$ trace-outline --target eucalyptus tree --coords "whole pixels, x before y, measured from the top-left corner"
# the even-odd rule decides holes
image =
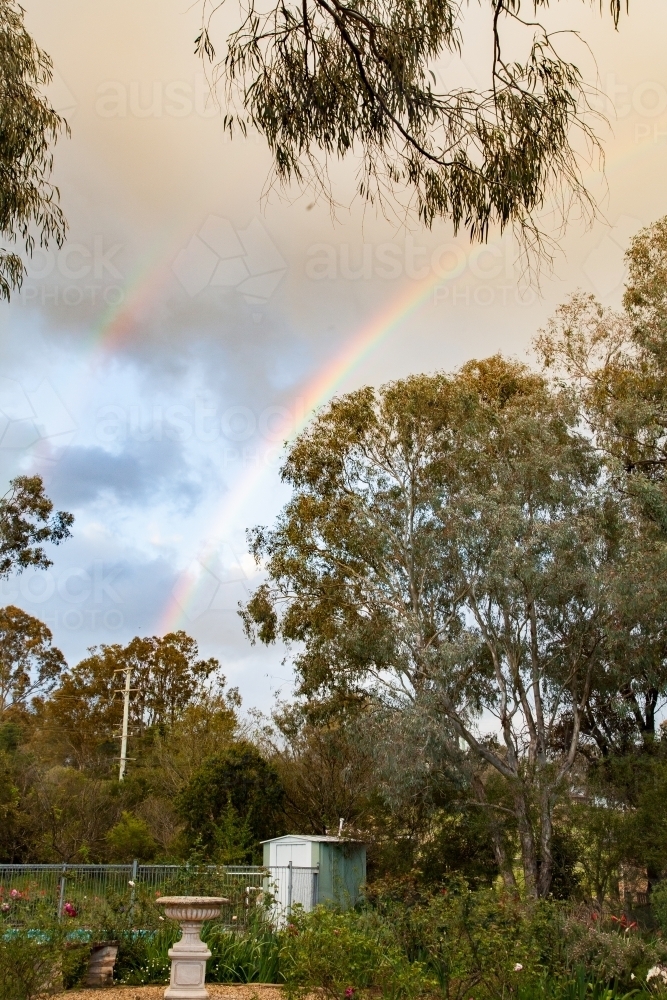
[[[124,682],[124,671],[131,670],[131,695],[129,709],[130,736],[135,742],[152,730],[171,730],[198,703],[209,700],[208,685],[221,689],[224,684],[217,659],[200,659],[196,641],[181,630],[160,637],[134,637],[128,644],[104,644],[88,649],[88,656],[62,674],[57,688],[38,707],[39,731],[36,737],[40,744],[42,757],[59,763],[105,773],[117,751],[114,740],[120,730],[123,714],[123,701],[118,696]],[[210,705],[211,711],[233,716],[234,692],[229,691],[226,704]],[[203,722],[192,715],[188,726],[194,737]],[[199,740],[204,744],[207,737],[200,731]],[[144,753],[142,763],[146,767],[149,754]]]
[[[252,548],[268,574],[242,611],[249,636],[269,643],[278,637],[294,645],[294,661],[303,695],[361,691],[396,709],[423,716],[425,728],[438,720],[443,737],[450,739],[452,760],[461,745],[480,769],[493,769],[505,783],[520,843],[526,890],[540,896],[548,894],[552,876],[553,813],[558,796],[567,792],[583,741],[582,722],[604,661],[610,585],[623,545],[624,517],[589,438],[578,431],[576,398],[551,390],[543,378],[497,357],[468,364],[456,375],[415,376],[375,390],[367,387],[337,400],[317,416],[289,450],[282,473],[294,492],[272,531],[258,527],[251,535]],[[500,869],[511,882],[511,864],[498,837],[493,844]],[[475,790],[481,804],[485,793],[478,780]]]
[[[19,240],[28,254],[32,254],[37,236],[40,246],[45,247],[53,240],[59,247],[65,239],[66,223],[59,204],[59,191],[50,181],[53,161],[52,148],[61,133],[69,131],[67,123],[53,108],[44,92],[53,75],[52,60],[38,46],[25,28],[23,8],[14,0],[0,0],[0,178],[0,235],[5,245],[0,248],[0,297],[9,300],[12,290],[20,287],[25,271],[24,262],[12,246]]]
[[[587,87],[578,66],[561,55],[558,46],[564,33],[547,27],[549,0],[534,0],[526,17],[518,0],[495,0],[481,4],[482,42],[487,53],[486,81],[479,89],[463,86],[444,87],[436,75],[443,60],[480,54],[480,24],[466,22],[466,6],[452,0],[419,3],[407,0],[272,0],[267,5],[242,4],[237,28],[228,36],[223,59],[217,59],[212,22],[225,3],[203,0],[202,26],[195,46],[203,58],[214,63],[213,85],[223,84],[230,104],[224,121],[231,134],[253,127],[266,137],[279,182],[311,182],[329,194],[328,168],[331,161],[353,155],[357,164],[357,191],[362,198],[412,211],[429,227],[438,218],[448,219],[475,239],[485,240],[491,225],[514,225],[525,244],[539,250],[543,237],[538,216],[545,206],[566,216],[573,201],[590,214],[595,205],[582,180],[582,160],[599,150]],[[610,0],[613,23],[618,24],[622,0]]]
[[[74,517],[70,512],[53,512],[53,503],[45,494],[41,476],[18,476],[13,479],[6,494],[0,498],[0,578],[6,577],[13,571],[21,571],[29,567],[45,569],[52,565],[42,546],[46,542],[58,544],[70,536]]]
[[[656,734],[656,713],[661,699],[667,692],[667,622],[665,618],[667,566],[667,216],[638,232],[632,240],[626,254],[628,278],[621,310],[606,309],[591,295],[577,292],[559,308],[535,344],[547,370],[553,371],[559,383],[576,389],[582,415],[594,443],[598,447],[617,490],[633,502],[635,542],[626,571],[617,578],[620,599],[607,668],[607,688],[590,707],[587,725],[603,753],[625,749],[638,739],[652,739]]]
[[[623,485],[639,499],[646,514],[667,533],[667,216],[635,234],[627,251],[628,277],[621,311],[605,308],[593,296],[578,292],[562,305],[535,342],[545,366],[578,388],[584,413],[594,434],[596,442],[607,454],[615,469],[625,476]]]
[[[45,624],[18,608],[11,605],[0,609],[0,721],[10,710],[27,709],[31,698],[48,694],[55,686],[62,670],[66,665],[63,655],[52,643],[52,633]]]

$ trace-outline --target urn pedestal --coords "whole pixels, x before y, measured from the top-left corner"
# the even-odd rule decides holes
[[[174,897],[159,897],[155,903],[164,907],[166,916],[181,923],[182,936],[168,952],[171,962],[171,971],[170,984],[164,995],[166,1000],[205,1000],[210,996],[205,987],[206,961],[212,954],[200,937],[201,927],[205,921],[218,917],[222,906],[228,902],[226,898],[212,897]]]

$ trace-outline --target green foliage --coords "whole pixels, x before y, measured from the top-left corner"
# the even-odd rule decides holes
[[[379,922],[366,921],[355,912],[342,914],[318,907],[312,914],[295,913],[285,935],[281,955],[281,968],[285,981],[285,991],[288,998],[304,998],[319,990],[330,1000],[344,1000],[354,995],[363,996],[377,993],[392,1000],[409,1000],[432,992],[435,983],[428,976],[425,968],[419,961],[410,961]]]
[[[3,0],[0,4],[0,69],[3,85],[0,101],[0,131],[3,137],[0,146],[0,169],[3,179],[3,193],[0,202],[0,233],[6,242],[14,243],[20,238],[29,254],[33,253],[36,229],[39,234],[40,246],[45,247],[53,240],[59,247],[65,238],[66,224],[58,203],[59,192],[49,181],[52,165],[52,147],[62,131],[69,132],[67,124],[56,112],[44,95],[44,89],[52,79],[52,61],[38,46],[25,29],[23,8],[13,0]],[[0,298],[8,300],[13,289],[21,286],[25,266],[17,253],[3,248],[0,252]]]
[[[0,926],[0,1000],[29,1000],[76,984],[84,970],[89,952],[89,933],[72,933],[72,925],[57,921],[51,910],[45,905],[33,907],[23,900],[17,900],[13,912],[13,924]]]
[[[517,895],[488,890],[472,892],[456,880],[437,894],[422,894],[407,883],[379,886],[373,900],[373,908],[339,914],[321,909],[311,914],[297,914],[284,936],[282,967],[289,994],[302,997],[321,987],[327,996],[341,1000],[355,991],[400,996],[436,995],[451,1000],[496,1000],[500,997],[522,1000],[609,1000],[627,995],[649,996],[641,987],[649,967],[665,959],[665,945],[648,942],[635,930],[625,930],[618,919],[586,909],[578,911],[553,902],[522,900]]]
[[[293,643],[301,693],[308,698],[366,698],[384,707],[390,720],[382,751],[398,764],[392,731],[400,718],[410,719],[413,732],[434,732],[461,784],[474,789],[477,806],[488,810],[484,772],[493,769],[507,785],[506,810],[513,812],[527,891],[544,897],[550,891],[554,860],[551,841],[553,811],[581,749],[581,726],[602,664],[606,629],[614,617],[613,592],[621,567],[627,524],[623,505],[615,495],[589,440],[579,432],[575,401],[523,366],[498,356],[466,364],[459,373],[415,376],[375,389],[364,388],[332,402],[291,445],[282,472],[294,491],[273,530],[256,529],[250,540],[268,575],[242,612],[249,637]],[[504,839],[489,822],[494,851],[508,885],[514,881]],[[485,710],[498,718],[498,737],[479,740],[473,721]]]
[[[536,218],[541,207],[555,194],[552,204],[569,205],[573,199],[589,210],[593,202],[583,186],[576,133],[593,149],[597,148],[586,91],[578,67],[560,55],[554,34],[537,22],[538,5],[530,22],[517,21],[515,4],[501,1],[488,11],[488,87],[478,90],[463,86],[440,93],[432,69],[441,59],[466,50],[468,41],[478,43],[478,33],[465,23],[464,8],[452,0],[416,4],[410,0],[340,2],[332,6],[322,0],[271,4],[260,12],[251,6],[227,39],[224,58],[216,65],[215,80],[224,82],[231,106],[236,95],[240,113],[224,117],[228,130],[255,128],[267,138],[279,181],[309,183],[329,194],[327,163],[353,154],[360,159],[358,195],[372,201],[392,198],[401,216],[414,203],[418,217],[429,227],[439,216],[453,221],[455,230],[466,228],[473,239],[485,240],[491,226],[514,224],[520,236],[535,248],[543,238]],[[206,3],[196,47],[205,60],[216,60],[210,25],[217,5]],[[502,56],[511,39],[519,56]],[[611,5],[616,22],[621,5],[615,0]]]
[[[180,936],[178,927],[170,922],[158,930],[141,933],[125,932],[118,936],[119,947],[114,974],[117,981],[124,985],[142,985],[152,983],[164,983],[169,981],[170,960],[167,952]]]
[[[58,544],[69,536],[74,519],[70,513],[64,512],[53,513],[53,504],[44,492],[43,482],[40,476],[19,476],[11,481],[8,493],[0,499],[0,578],[6,577],[13,569],[22,570],[31,566],[46,568],[51,564],[42,547],[44,542]],[[0,297],[8,297],[3,280],[3,263],[6,259],[0,249]],[[5,2],[0,7],[0,60],[2,56],[2,24],[3,8],[8,7]],[[6,206],[5,202],[0,209],[0,233],[2,230],[2,213]],[[0,101],[0,121],[3,113]]]
[[[112,860],[123,863],[132,862],[135,858],[141,862],[149,861],[156,855],[157,845],[151,834],[146,822],[124,810],[118,823],[109,830],[105,836]]]
[[[44,993],[55,992],[62,986],[62,943],[52,933],[19,931],[12,934],[0,935],[0,1000],[30,1000]]]
[[[207,981],[214,983],[277,983],[281,981],[280,964],[281,937],[270,925],[261,911],[252,916],[246,929],[230,929],[215,922],[205,925],[202,935],[212,954],[207,963]],[[118,937],[120,945],[116,967],[116,979],[123,985],[137,985],[168,982],[170,966],[168,950],[179,937],[179,928],[172,923],[161,925],[159,930],[147,933],[125,932]]]
[[[651,895],[651,909],[658,925],[663,934],[667,934],[667,881],[662,881],[655,886]]]
[[[62,652],[52,645],[52,633],[43,622],[12,605],[0,608],[0,717],[11,708],[24,707],[31,696],[48,694],[55,686],[62,670],[66,665]]]
[[[280,833],[284,793],[275,768],[267,762],[252,744],[241,742],[229,747],[226,752],[209,758],[193,776],[179,795],[177,807],[185,825],[185,836],[188,843],[223,861],[244,862],[254,859],[261,864],[261,849],[258,842]]]
[[[246,928],[241,931],[212,924],[207,930],[204,937],[212,953],[212,957],[207,964],[207,976],[213,982],[264,983],[278,983],[282,981],[281,964],[281,937],[272,927],[263,912],[259,911],[252,915]]]

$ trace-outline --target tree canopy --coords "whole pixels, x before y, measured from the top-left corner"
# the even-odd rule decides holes
[[[26,708],[31,697],[48,694],[55,686],[62,670],[66,665],[62,652],[52,645],[52,634],[45,624],[16,607],[10,605],[0,609],[0,718],[11,709]]]
[[[179,794],[177,808],[185,824],[185,838],[192,847],[201,849],[223,861],[262,863],[259,842],[280,833],[284,792],[275,769],[251,743],[239,741],[224,752],[206,759]]]
[[[12,290],[21,286],[25,268],[20,255],[10,247],[20,239],[28,255],[34,251],[36,230],[40,246],[47,247],[52,240],[60,247],[65,239],[66,223],[59,205],[59,191],[50,181],[53,159],[52,148],[62,132],[70,132],[67,123],[53,108],[42,91],[52,81],[53,71],[51,59],[35,42],[24,26],[24,9],[14,0],[0,0],[0,171],[0,233],[5,244],[0,250],[0,297],[9,300]]]
[[[589,437],[579,432],[576,400],[520,365],[497,357],[465,365],[458,375],[415,376],[375,390],[366,388],[334,401],[300,436],[288,453],[282,474],[295,490],[273,531],[255,530],[252,547],[266,567],[269,580],[258,588],[243,612],[248,633],[270,643],[277,635],[295,645],[295,662],[303,693],[366,690],[388,705],[437,720],[454,753],[460,740],[480,765],[492,767],[509,785],[520,840],[527,889],[548,894],[552,876],[552,815],[556,798],[574,767],[583,740],[582,725],[593,691],[604,672],[608,626],[614,614],[613,586],[633,538],[623,506],[610,487]],[[490,719],[500,741],[479,732],[482,719]]]
[[[517,0],[496,0],[483,6],[488,34],[487,86],[476,89],[459,85],[443,90],[435,74],[440,59],[464,55],[479,42],[479,25],[465,24],[467,7],[452,0],[416,4],[413,0],[313,0],[244,6],[237,29],[227,37],[224,57],[216,62],[212,22],[223,4],[205,1],[196,51],[215,64],[214,83],[222,82],[234,109],[224,117],[227,129],[255,127],[267,139],[279,182],[309,182],[328,192],[328,161],[352,155],[358,158],[357,191],[363,198],[395,205],[397,197],[428,226],[441,217],[468,231],[472,239],[485,239],[492,225],[513,225],[525,244],[539,249],[543,236],[538,214],[548,204],[566,216],[573,200],[590,213],[594,204],[582,181],[581,159],[598,147],[586,85],[576,64],[559,54],[562,33],[547,26],[548,0],[538,0],[527,18]],[[611,0],[610,7],[615,26],[621,13],[621,0]]]
[[[8,576],[12,570],[20,571],[28,567],[47,568],[53,564],[47,557],[41,545],[46,541],[57,545],[71,534],[70,529],[74,521],[73,515],[66,512],[53,513],[53,503],[44,493],[43,481],[40,476],[19,476],[11,481],[9,490],[0,500],[0,578]]]
[[[224,684],[217,659],[199,659],[197,642],[181,630],[160,637],[135,637],[127,645],[107,644],[90,648],[88,656],[63,673],[58,687],[44,704],[38,706],[43,732],[43,752],[77,767],[98,767],[104,772],[110,758],[118,755],[115,742],[122,718],[122,701],[117,695],[124,681],[120,671],[132,670],[132,695],[130,703],[130,726],[131,742],[139,740],[150,730],[174,726],[202,695],[205,682],[209,679],[221,688]],[[191,726],[197,732],[197,721],[191,719]]]

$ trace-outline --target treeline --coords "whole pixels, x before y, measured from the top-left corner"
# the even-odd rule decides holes
[[[297,680],[296,700],[278,706],[270,719],[240,719],[237,694],[226,690],[218,661],[200,659],[195,641],[181,632],[92,649],[82,663],[67,669],[43,624],[10,606],[0,618],[1,719],[0,852],[5,860],[104,860],[205,858],[225,862],[259,861],[261,840],[287,831],[315,833],[344,829],[368,842],[371,877],[437,881],[456,871],[474,885],[501,880],[535,897],[645,895],[664,876],[667,856],[667,742],[663,727],[667,667],[667,219],[637,234],[628,252],[629,277],[622,311],[604,310],[592,297],[576,294],[534,342],[542,372],[499,356],[466,364],[458,372],[408,378],[377,389],[365,388],[331,402],[289,448],[282,471],[292,496],[272,529],[256,528],[250,542],[266,576],[241,613],[249,639],[269,643],[279,638],[290,647]],[[121,711],[118,672],[132,667],[130,762],[125,781],[117,780]]]
[[[181,631],[161,638],[137,638],[125,646],[99,647],[72,669],[63,666],[56,678],[51,667],[38,694],[22,685],[7,688],[0,730],[0,862],[178,861],[195,858],[227,863],[261,863],[260,840],[289,831],[308,833],[336,832],[343,817],[346,832],[367,840],[373,879],[407,877],[432,884],[453,873],[463,874],[472,885],[491,884],[500,872],[491,833],[500,834],[516,867],[520,853],[511,786],[489,766],[480,766],[462,749],[456,760],[434,727],[421,728],[401,709],[382,706],[372,697],[312,699],[279,706],[271,719],[240,720],[238,693],[225,689],[218,662],[198,658],[196,643]],[[563,787],[554,810],[552,894],[557,897],[592,896],[600,899],[628,888],[646,891],[645,874],[654,882],[662,876],[667,855],[667,743],[659,727],[649,738],[631,714],[623,720],[622,744],[603,754],[589,741],[577,763],[575,779]],[[11,606],[0,615],[0,641],[5,652],[39,634],[41,642],[31,644],[31,656],[60,660],[45,626]],[[118,782],[119,733],[123,713],[117,669],[133,668],[128,771],[124,781]]]

